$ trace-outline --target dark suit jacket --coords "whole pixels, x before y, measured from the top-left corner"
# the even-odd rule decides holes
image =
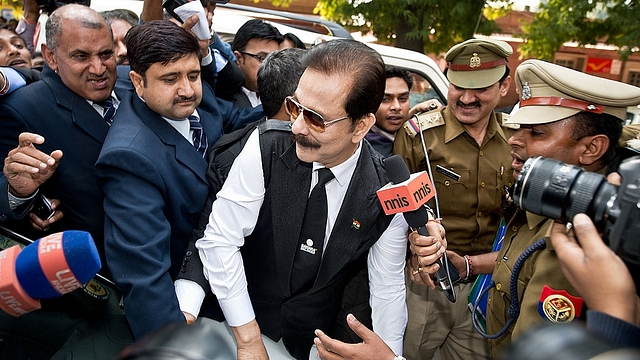
[[[125,311],[134,335],[138,338],[171,322],[184,320],[176,298],[173,282],[180,270],[191,232],[196,225],[209,191],[206,177],[207,163],[189,142],[159,115],[155,113],[134,94],[125,102],[121,103],[96,165],[95,172],[104,195],[105,223],[105,245],[108,265],[114,276],[114,280],[124,295]],[[223,119],[228,119],[231,114],[240,114],[239,109],[225,108],[230,113],[222,113],[210,105],[217,103],[210,87],[203,83],[203,104],[210,104],[197,109],[211,148],[222,134]],[[261,118],[261,110],[248,110],[243,113],[255,117],[245,121]]]
[[[384,215],[375,192],[389,181],[380,155],[365,141],[354,173],[331,234],[315,284],[310,290],[292,295],[290,287],[293,264],[304,215],[311,178],[311,167],[297,159],[294,145],[287,133],[274,133],[279,139],[271,142],[272,148],[268,155],[263,154],[266,194],[255,229],[241,248],[249,292],[259,325],[264,334],[276,341],[282,337],[285,345],[291,354],[298,358],[307,357],[313,342],[314,329],[318,328],[330,333],[341,302],[345,283],[366,265],[366,258],[369,250],[388,226],[392,217]],[[356,220],[361,226],[352,226]]]
[[[89,231],[96,242],[103,261],[103,218],[102,197],[93,173],[93,167],[109,129],[108,125],[100,115],[87,101],[71,91],[49,67],[45,66],[42,72],[42,80],[20,89],[6,97],[0,104],[0,123],[2,127],[0,134],[0,157],[4,159],[10,150],[16,147],[19,134],[26,131],[40,134],[45,137],[45,143],[36,147],[47,154],[59,148],[64,154],[55,173],[41,188],[42,193],[51,198],[60,199],[64,217],[59,224],[63,230],[75,229]],[[6,178],[2,175],[0,179],[0,201],[0,213],[6,218],[14,217],[8,206]],[[125,92],[116,89],[117,94],[121,99]]]
[[[246,108],[251,108],[252,106],[250,101],[246,94],[241,90],[239,90],[233,94],[233,98],[232,102],[235,107]]]

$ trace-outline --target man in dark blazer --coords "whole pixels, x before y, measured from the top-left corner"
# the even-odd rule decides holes
[[[100,102],[109,99],[116,104],[126,95],[118,89],[114,91],[116,68],[111,32],[103,18],[95,11],[85,6],[73,4],[59,8],[51,14],[46,25],[47,41],[42,50],[46,63],[42,73],[42,80],[17,90],[4,98],[0,105],[0,156],[5,160],[0,185],[0,220],[21,218],[28,212],[33,201],[41,194],[60,200],[64,217],[58,214],[44,224],[64,230],[84,230],[90,232],[96,243],[103,260],[103,220],[102,196],[93,173],[93,167],[109,128],[108,120],[103,117],[107,112]],[[19,354],[23,357],[48,358],[62,346],[71,334],[76,334],[59,353],[85,359],[113,358],[127,342],[133,341],[126,325],[113,327],[118,332],[108,334],[96,328],[107,323],[100,322],[90,325],[89,318],[100,313],[93,313],[88,303],[76,303],[78,293],[73,293],[60,299],[42,302],[43,309],[14,319],[0,311],[0,340],[7,345],[0,357],[15,358],[9,354]],[[111,291],[99,301],[101,306],[107,302],[117,308],[118,296]],[[48,335],[35,337],[36,332]],[[103,342],[97,338],[109,340]]]
[[[18,218],[27,211],[36,191],[40,188],[40,192],[49,197],[61,200],[64,216],[59,223],[61,229],[88,230],[98,245],[102,243],[104,214],[102,208],[102,198],[93,174],[93,167],[110,126],[103,117],[104,107],[97,103],[111,98],[116,104],[124,93],[114,89],[116,70],[111,33],[107,25],[100,15],[87,7],[76,4],[58,9],[47,22],[48,39],[42,50],[46,63],[42,73],[42,80],[20,89],[5,98],[0,105],[0,117],[2,125],[0,136],[0,155],[4,158],[11,152],[9,163],[5,163],[4,176],[0,177],[0,187],[6,189],[9,183],[9,192],[0,190],[0,220]],[[16,146],[19,135],[24,132],[34,133],[32,136],[23,136],[23,140]],[[39,169],[36,173],[24,165]],[[102,246],[97,246],[102,255]],[[36,140],[39,135],[45,139]]]
[[[236,118],[248,112],[256,122],[262,115],[262,111],[227,107],[215,108],[216,100],[212,89],[201,81],[201,75],[198,41],[187,31],[167,20],[145,22],[130,30],[126,38],[131,71],[130,75],[136,92],[122,102],[95,166],[95,173],[104,196],[105,222],[105,243],[107,262],[118,288],[123,292],[125,313],[136,339],[171,322],[186,321],[178,303],[173,284],[181,268],[190,233],[196,225],[208,193],[206,154],[222,134],[223,119]]]
[[[401,352],[404,328],[406,321],[404,267],[407,239],[407,225],[401,215],[385,216],[375,192],[389,181],[382,159],[363,138],[375,121],[374,113],[380,104],[385,86],[384,65],[379,55],[364,44],[349,40],[333,40],[314,47],[302,59],[304,70],[294,95],[284,100],[292,120],[292,136],[282,132],[253,132],[236,160],[215,202],[203,237],[196,243],[209,281],[237,343],[238,359],[259,358],[283,358],[308,359],[312,348],[315,328],[330,332],[341,303],[345,281],[365,267],[369,270],[374,327],[397,353]],[[311,215],[318,206],[308,205],[312,198],[326,201],[326,210],[323,214]],[[318,231],[307,234],[310,219],[319,219]],[[326,194],[317,197],[324,187]]]
[[[233,100],[234,106],[238,107],[247,108],[254,107],[261,103],[259,97],[257,90],[257,75],[258,69],[268,54],[277,50],[283,38],[277,28],[266,22],[260,19],[253,19],[248,21],[239,28],[234,37],[231,48],[236,59],[236,63],[244,75],[244,83],[241,89],[233,94]]]

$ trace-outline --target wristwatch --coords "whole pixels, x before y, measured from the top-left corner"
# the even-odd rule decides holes
[[[395,356],[393,360],[406,360],[406,358],[400,355],[395,355]]]

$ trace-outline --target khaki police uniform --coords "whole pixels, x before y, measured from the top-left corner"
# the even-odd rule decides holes
[[[501,330],[509,319],[510,293],[510,280],[514,264],[527,247],[540,238],[546,239],[547,246],[535,252],[527,259],[518,276],[518,297],[520,313],[513,326],[509,328],[504,336],[490,342],[492,355],[496,359],[510,344],[512,336],[517,336],[532,326],[547,320],[559,323],[569,322],[579,318],[583,303],[578,294],[561,272],[556,255],[551,246],[549,237],[553,220],[524,211],[518,210],[508,225],[502,247],[499,253],[493,276],[496,286],[490,292],[487,309],[487,330],[489,334],[494,334]],[[547,285],[553,291],[543,295],[542,288]],[[541,313],[538,306],[542,306]]]
[[[505,201],[505,188],[513,184],[510,150],[507,140],[514,132],[513,126],[503,126],[506,114],[491,113],[484,139],[481,146],[455,117],[449,108],[445,107],[410,119],[396,135],[393,152],[402,156],[411,172],[426,170],[426,163],[420,131],[428,153],[439,203],[443,225],[447,232],[448,249],[460,255],[473,255],[491,252],[497,228],[503,214],[501,209]],[[407,280],[407,301],[409,318],[404,341],[404,355],[409,359],[430,359],[439,347],[441,359],[471,359],[488,358],[489,353],[487,341],[473,330],[467,299],[474,278],[455,285],[457,301],[450,303],[440,289],[433,290]],[[503,76],[506,70],[506,59],[511,53],[511,48],[507,43],[472,39],[453,47],[445,57],[450,63],[447,75],[452,83],[462,88],[483,88],[497,83]],[[437,164],[460,175],[460,179],[456,180],[437,171]]]
[[[612,115],[621,121],[625,118],[626,107],[640,103],[640,88],[606,79],[599,78],[539,60],[527,60],[516,69],[516,81],[521,97],[520,109],[506,122],[517,124],[544,124],[567,118],[582,111]],[[490,341],[493,357],[498,356],[511,342],[511,337],[516,337],[534,325],[544,321],[564,323],[576,320],[582,313],[583,301],[564,276],[549,240],[539,250],[533,251],[523,264],[517,279],[517,298],[519,315],[502,336]],[[489,334],[494,334],[501,330],[509,320],[511,300],[510,281],[516,261],[529,246],[541,238],[548,240],[553,220],[519,210],[507,225],[507,232],[493,274],[496,287],[489,291],[487,315],[487,330]],[[602,121],[616,121],[610,117],[605,117]],[[607,164],[602,164],[602,172]]]

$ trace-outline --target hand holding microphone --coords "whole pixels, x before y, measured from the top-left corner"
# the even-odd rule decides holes
[[[39,299],[46,299],[59,297],[81,287],[93,278],[101,267],[101,263],[96,246],[90,234],[84,231],[65,231],[47,236],[36,241],[23,249],[17,245],[0,252],[0,309],[13,316],[17,317],[41,308]]]
[[[426,226],[428,217],[424,204],[436,195],[435,188],[426,172],[411,174],[403,160],[400,156],[394,155],[384,160],[384,166],[392,184],[381,188],[377,193],[383,209],[387,215],[402,212],[409,226],[423,236],[429,236]],[[439,267],[436,273],[436,280],[451,302],[455,302],[456,298],[453,283],[459,279],[459,273],[443,253],[441,258],[435,261]]]

